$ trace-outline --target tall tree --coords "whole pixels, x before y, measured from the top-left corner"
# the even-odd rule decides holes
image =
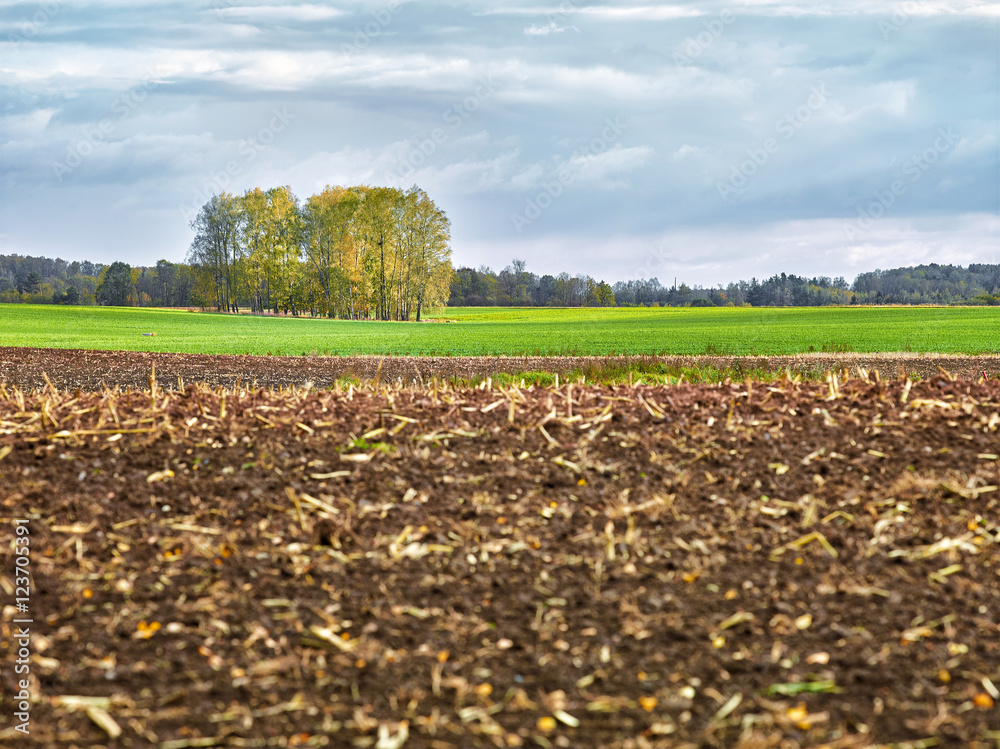
[[[360,270],[354,263],[355,255],[352,248],[351,222],[360,202],[358,194],[350,189],[327,186],[321,193],[311,196],[306,202],[303,212],[303,236],[307,260],[322,294],[321,312],[333,318],[338,311],[344,316],[354,317],[354,282]]]
[[[400,289],[400,295],[406,298],[402,319],[409,319],[411,308],[415,308],[415,318],[419,323],[424,308],[444,305],[448,299],[453,272],[450,260],[450,222],[444,212],[440,210],[424,191],[415,186],[406,193],[402,227],[403,245],[407,256],[406,286]]]
[[[267,257],[268,281],[274,311],[284,310],[296,314],[303,301],[296,298],[296,290],[303,288],[299,282],[302,232],[302,223],[297,199],[288,186],[267,190],[265,245]]]
[[[97,304],[109,306],[130,306],[134,290],[132,282],[131,268],[128,264],[118,261],[106,269],[96,291]]]
[[[266,192],[258,187],[246,191],[237,201],[238,211],[238,242],[240,262],[242,269],[241,297],[248,300],[252,312],[261,313],[271,305],[269,278],[271,250],[268,246],[268,197]]]
[[[377,187],[369,190],[365,195],[357,215],[357,236],[363,244],[366,270],[372,275],[375,298],[376,320],[390,320],[392,302],[390,285],[399,247],[400,234],[399,230],[404,196],[398,188]]]
[[[215,292],[215,306],[221,311],[239,311],[236,305],[239,279],[237,274],[239,211],[236,197],[224,192],[210,198],[203,206],[191,224],[196,233],[186,260],[207,275]]]

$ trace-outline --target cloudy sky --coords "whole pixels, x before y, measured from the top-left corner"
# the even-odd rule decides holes
[[[782,272],[833,276],[918,263],[1000,262],[1000,6],[993,0],[707,0],[644,4],[622,0],[345,0],[337,3],[161,2],[157,0],[54,0],[38,3],[0,2],[0,252],[139,264],[183,260],[193,235],[187,222],[213,192],[288,185],[303,199],[329,184],[420,185],[451,217],[455,265],[504,267],[516,256],[537,273],[578,272],[610,281],[650,276],[705,285]]]

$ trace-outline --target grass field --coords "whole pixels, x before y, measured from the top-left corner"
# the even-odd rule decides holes
[[[1000,308],[719,308],[557,309],[451,308],[437,315],[451,323],[385,323],[241,316],[154,309],[0,305],[0,345],[9,346],[201,353],[299,355],[313,353],[335,355],[410,355],[683,354],[778,355],[824,351],[861,353],[899,351],[982,354],[1000,352]]]

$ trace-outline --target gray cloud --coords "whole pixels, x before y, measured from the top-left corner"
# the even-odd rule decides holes
[[[890,263],[999,261],[998,12],[995,4],[970,0],[913,0],[909,2],[599,3],[569,0],[554,4],[445,2],[256,3],[221,0],[191,5],[122,2],[2,3],[0,21],[0,251],[152,264],[160,257],[181,260],[191,239],[184,212],[215,190],[289,184],[303,198],[327,184],[421,184],[453,220],[456,263],[502,266],[516,255],[538,271],[574,270],[613,280],[645,266],[653,247],[662,273],[700,284],[783,271],[846,275]],[[275,112],[287,113],[277,129]]]

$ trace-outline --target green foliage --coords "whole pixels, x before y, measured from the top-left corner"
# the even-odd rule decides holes
[[[856,303],[893,304],[995,304],[1000,302],[1000,264],[971,264],[967,267],[932,264],[861,273],[856,279],[853,285]]]
[[[773,684],[764,692],[770,696],[779,695],[793,697],[805,693],[838,693],[844,690],[837,687],[833,680],[821,680],[823,681],[805,682],[779,683]]]
[[[209,353],[301,355],[313,351],[338,355],[537,355],[682,354],[769,355],[805,353],[811,350],[866,352],[895,351],[955,353],[1000,353],[1000,307],[924,308],[732,308],[461,308],[427,314],[431,319],[445,313],[451,322],[376,322],[203,313],[137,308],[121,309],[54,306],[12,305],[0,308],[0,345]],[[157,332],[157,337],[143,337],[143,332]]]
[[[375,450],[386,453],[392,452],[394,449],[392,445],[381,441],[370,443],[363,438],[353,438],[350,442],[346,449],[350,450],[369,451]],[[339,453],[344,450],[341,448],[337,448]]]
[[[354,319],[419,320],[424,309],[445,303],[453,270],[450,263],[450,224],[446,216],[421,189],[414,187],[406,192],[392,187],[328,187],[301,205],[288,186],[266,190],[254,188],[238,197],[225,193],[211,197],[190,224],[196,233],[188,257],[197,281],[193,296],[221,311],[288,312],[295,316],[303,312]]]
[[[109,306],[128,306],[132,301],[134,294],[134,288],[131,276],[131,268],[128,264],[119,261],[114,263],[105,271],[97,288],[96,295],[98,304]]]
[[[40,273],[36,271],[31,271],[28,275],[18,286],[18,290],[23,294],[34,294],[39,292],[43,279]]]

